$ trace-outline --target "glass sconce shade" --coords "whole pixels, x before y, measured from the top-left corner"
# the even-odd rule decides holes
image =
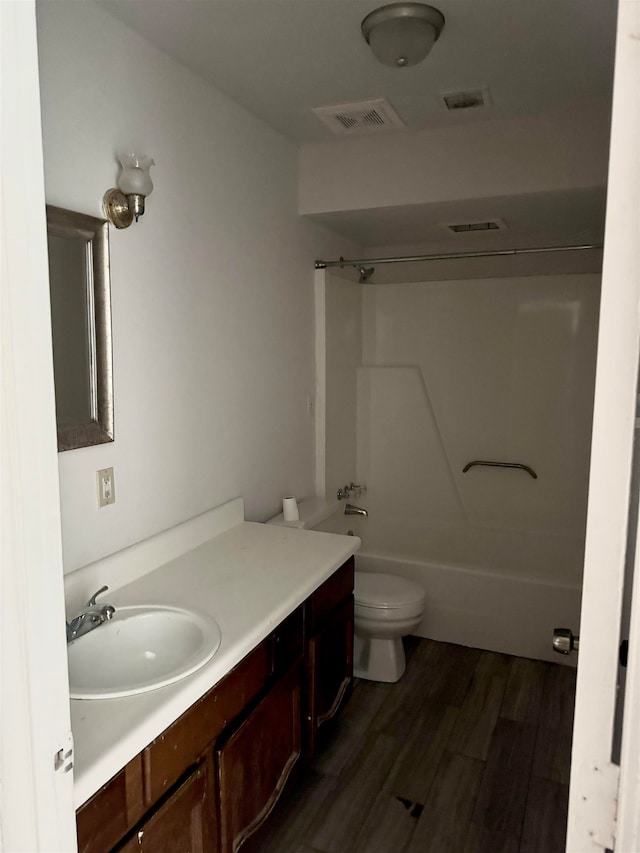
[[[418,64],[429,54],[444,25],[444,18],[438,10],[425,4],[408,2],[387,5],[373,11],[362,21],[362,33],[377,59],[383,64],[393,67],[407,67]]]
[[[146,155],[125,152],[118,156],[121,166],[121,170],[118,181],[118,187],[107,190],[103,198],[103,208],[106,218],[118,229],[128,228],[135,219],[136,223],[145,211],[145,197],[151,194],[153,190],[153,183],[150,176],[150,168],[155,164],[153,159]]]
[[[146,155],[140,155],[133,153],[124,153],[119,155],[119,159],[122,167],[118,182],[118,186],[122,193],[126,195],[137,195],[146,196],[150,195],[153,189],[153,185],[149,170],[154,164],[154,160],[150,157]]]

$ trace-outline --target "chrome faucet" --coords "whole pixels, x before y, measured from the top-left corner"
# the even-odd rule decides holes
[[[116,609],[111,605],[107,604],[103,605],[97,605],[96,600],[97,596],[108,590],[108,586],[103,586],[89,599],[84,610],[69,622],[66,622],[66,627],[67,643],[68,643],[89,632],[105,622],[112,619]]]
[[[338,489],[337,494],[337,500],[347,499],[354,494],[359,495],[363,492],[367,492],[367,486],[364,484],[356,484],[352,481],[350,485],[346,485]]]
[[[353,505],[349,503],[345,505],[344,514],[347,515],[360,515],[368,518],[368,510]]]

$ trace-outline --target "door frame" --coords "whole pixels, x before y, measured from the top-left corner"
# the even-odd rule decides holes
[[[617,691],[618,653],[627,543],[640,344],[640,155],[640,113],[637,87],[640,76],[640,1],[620,0],[618,16],[600,318],[594,408],[580,636],[569,803],[567,843],[568,853],[586,853],[614,847],[616,809],[620,806],[616,853],[629,853],[638,849],[637,820],[629,812],[637,794],[638,744],[636,731],[640,728],[640,699],[639,694],[640,656],[637,652],[638,591],[633,610],[635,654],[630,655],[620,768],[611,761]]]
[[[630,623],[629,652],[628,658],[630,662],[627,669],[624,710],[624,727],[621,754],[620,777],[616,834],[616,853],[634,853],[640,849],[640,749],[640,583],[636,583],[633,594]],[[635,558],[635,577],[640,580],[640,543],[638,543]]]
[[[63,575],[48,270],[43,158],[39,92],[35,0],[12,2],[0,2],[0,72],[2,76],[2,103],[0,204],[1,285],[0,289],[1,497],[0,639],[1,643],[0,788],[1,846],[10,851],[76,851],[71,738],[65,632]]]
[[[0,3],[2,79],[12,81],[2,89],[2,166],[0,240],[2,251],[2,330],[0,374],[2,385],[2,558],[1,573],[2,705],[0,758],[2,841],[6,849],[37,851],[76,850],[72,774],[54,771],[54,755],[68,745],[70,733],[66,657],[62,624],[64,609],[53,377],[50,338],[43,165],[34,0]],[[618,631],[603,631],[602,611],[618,607],[614,622],[619,623],[620,585],[609,581],[610,557],[623,562],[627,517],[622,518],[629,494],[631,438],[635,405],[639,321],[638,278],[638,122],[637,93],[640,16],[638,0],[620,0],[603,293],[612,302],[603,313],[594,432],[585,577],[588,589],[583,610],[567,850],[596,850],[580,800],[581,781],[594,775],[586,757],[589,726],[598,716],[590,713],[590,702],[604,690],[597,678],[598,667],[604,667],[606,690],[616,693],[611,673],[617,653]],[[639,849],[637,804],[640,768],[640,590],[635,588],[619,792],[618,853]],[[617,539],[616,548],[605,548],[600,540],[606,531]],[[606,429],[607,419],[618,422],[624,434]],[[614,456],[615,477],[605,470]]]

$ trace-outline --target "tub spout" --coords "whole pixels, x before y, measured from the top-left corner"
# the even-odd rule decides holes
[[[366,509],[360,508],[351,504],[345,504],[344,515],[360,515],[368,518],[368,512]]]

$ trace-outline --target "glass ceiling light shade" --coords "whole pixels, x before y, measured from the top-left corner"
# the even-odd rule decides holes
[[[380,7],[372,12],[363,19],[361,26],[363,36],[380,62],[391,67],[407,67],[418,64],[428,55],[444,26],[444,17],[437,9],[422,3],[409,2],[392,4]]]
[[[136,223],[145,210],[145,199],[153,190],[153,184],[150,174],[150,168],[155,164],[153,159],[146,155],[126,152],[118,155],[121,166],[121,171],[118,181],[118,188],[109,189],[103,199],[103,208],[106,216],[118,229],[129,227],[135,217]]]

